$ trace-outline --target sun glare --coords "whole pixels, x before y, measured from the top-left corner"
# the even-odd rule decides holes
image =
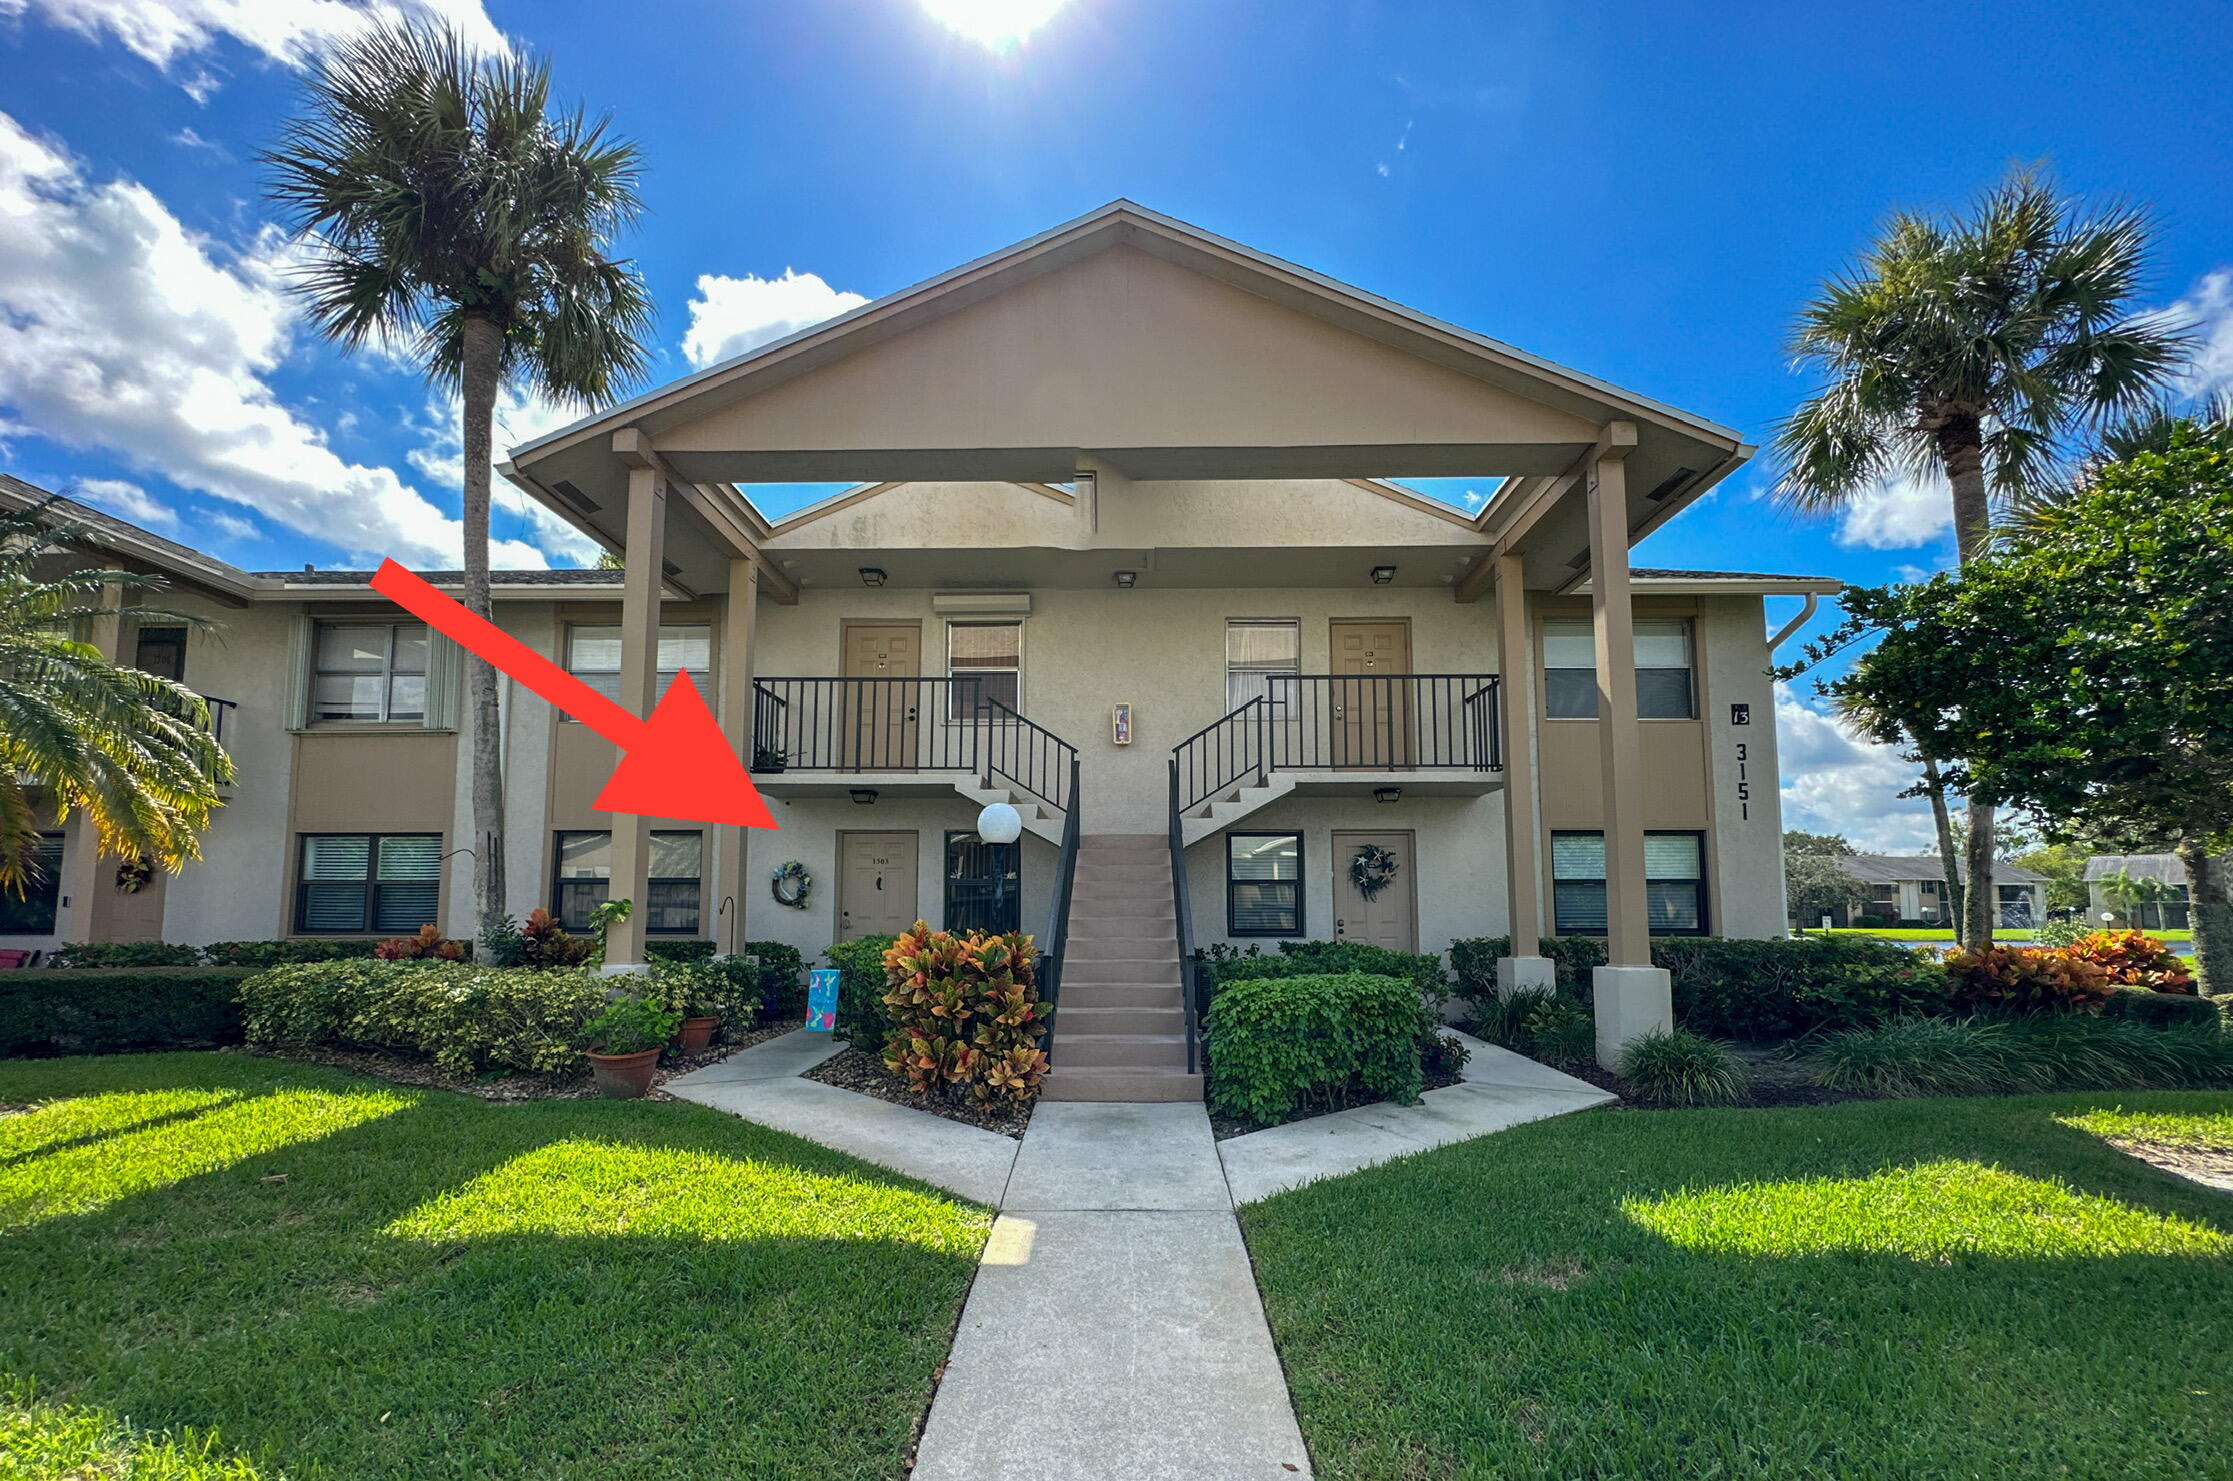
[[[937,20],[988,47],[998,49],[1020,44],[1062,7],[1066,0],[922,0],[925,9]]]

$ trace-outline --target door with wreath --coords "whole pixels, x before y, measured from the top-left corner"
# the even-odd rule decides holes
[[[1408,831],[1336,832],[1333,837],[1335,935],[1339,939],[1361,941],[1406,953],[1416,952],[1418,941],[1413,836]]]

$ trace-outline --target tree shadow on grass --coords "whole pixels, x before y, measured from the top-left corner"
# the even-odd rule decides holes
[[[138,1424],[212,1427],[235,1451],[299,1477],[895,1477],[971,1276],[988,1216],[804,1142],[684,1105],[561,1101],[498,1106],[436,1092],[406,1093],[401,1109],[124,1198],[95,1212],[47,1218],[0,1239],[0,1371],[33,1381],[47,1397],[131,1415]],[[362,1079],[221,1056],[162,1056],[137,1085],[227,1086],[251,1103],[278,1085],[364,1089]]]

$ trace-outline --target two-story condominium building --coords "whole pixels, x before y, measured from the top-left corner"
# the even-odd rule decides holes
[[[518,686],[505,687],[506,885],[516,913],[545,905],[576,925],[605,897],[635,899],[610,959],[631,964],[659,937],[787,941],[805,951],[914,922],[1033,930],[1060,963],[1050,1094],[1090,1098],[1198,1094],[1197,1028],[1178,965],[1191,947],[1337,937],[1433,952],[1464,936],[1513,936],[1508,982],[1547,981],[1538,934],[1603,934],[1612,960],[1594,985],[1604,1050],[1667,1018],[1667,981],[1648,964],[1651,932],[1780,936],[1785,918],[1765,596],[1834,592],[1834,580],[1631,568],[1628,552],[1749,455],[1737,433],[1122,203],[516,448],[503,474],[623,558],[621,570],[500,573],[498,624],[641,714],[679,671],[704,691],[779,821],[774,833],[597,812],[614,749]],[[469,936],[474,865],[457,650],[369,590],[366,572],[246,573],[103,516],[86,516],[93,541],[176,582],[164,600],[213,618],[210,632],[127,623],[101,640],[216,697],[241,778],[196,867],[133,891],[64,832],[50,901],[15,904],[3,945],[160,935],[175,940],[408,932],[426,920]],[[771,521],[750,500],[752,484],[838,484],[844,491]],[[1468,513],[1404,487],[1424,477],[1476,477],[1493,496]],[[1011,846],[977,838],[982,806],[1014,803],[1026,830]]]

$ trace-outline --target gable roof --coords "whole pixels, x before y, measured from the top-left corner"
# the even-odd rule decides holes
[[[1916,856],[1854,855],[1838,857],[1836,862],[1843,871],[1867,883],[1895,883],[1925,881],[1945,882],[1941,861],[1934,855]],[[2046,877],[2002,859],[1994,864],[1993,876],[1996,883],[2045,883]],[[1966,864],[1957,859],[1957,869],[1967,878]]]
[[[258,578],[217,558],[157,534],[77,500],[54,493],[11,475],[0,474],[0,504],[16,510],[47,504],[61,521],[80,528],[88,544],[143,562],[167,574],[193,582],[236,601],[248,598],[257,588]]]

